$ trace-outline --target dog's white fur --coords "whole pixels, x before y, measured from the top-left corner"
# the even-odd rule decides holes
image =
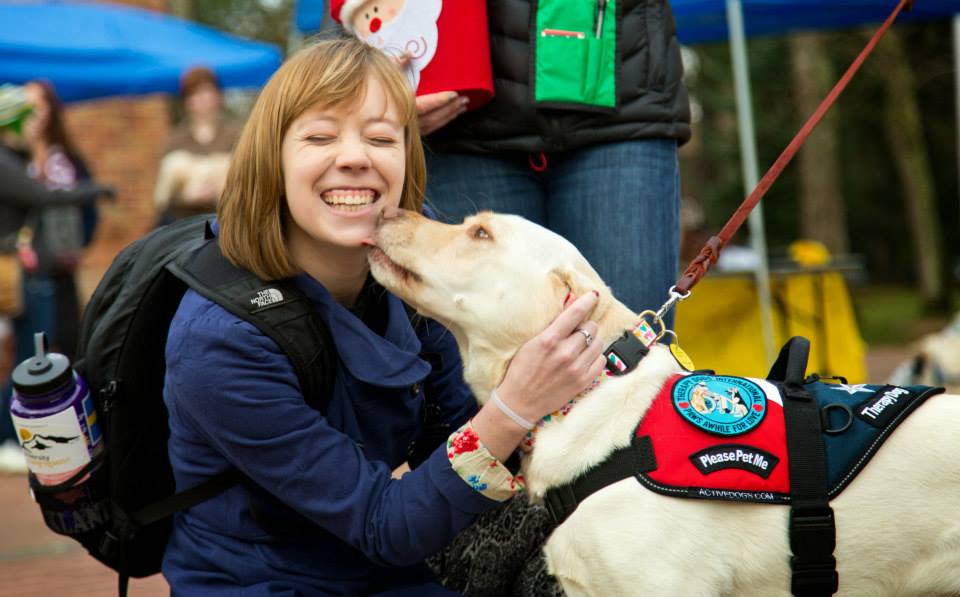
[[[917,342],[913,348],[913,355],[893,372],[888,382],[895,385],[919,385],[942,386],[952,393],[960,392],[960,314],[958,314],[948,326],[938,332],[926,335]]]
[[[482,213],[457,226],[442,225],[408,212],[385,219],[378,230],[370,260],[374,275],[385,286],[424,313],[449,327],[462,350],[466,380],[481,400],[499,383],[514,352],[559,314],[567,292],[600,291],[601,298],[591,318],[599,323],[598,339],[609,344],[638,318],[616,300],[576,249],[561,237],[516,216]],[[590,496],[550,537],[544,548],[550,570],[559,580],[568,596],[734,597],[789,597],[788,507],[664,497],[628,478]],[[960,489],[960,400],[954,395],[933,396],[901,425],[862,473],[832,503],[837,523],[837,556],[841,595],[863,597],[960,595],[960,516],[956,513]],[[531,500],[541,500],[549,488],[566,483],[628,442],[633,429],[668,375],[680,369],[667,350],[656,346],[633,373],[606,381],[579,401],[568,416],[538,432],[535,448],[523,461]]]

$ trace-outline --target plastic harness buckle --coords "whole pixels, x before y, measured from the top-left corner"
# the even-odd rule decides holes
[[[635,335],[629,331],[625,331],[621,337],[617,340],[606,350],[604,354],[606,358],[606,368],[614,375],[622,375],[632,370],[649,352],[649,348]],[[626,367],[623,371],[614,365],[609,357],[612,352]]]
[[[836,559],[831,555],[835,546],[835,520],[832,509],[808,515],[793,513],[790,519],[790,544],[793,554],[791,558],[792,578],[792,594],[799,597],[819,597],[832,595],[838,590],[839,578],[836,569]]]

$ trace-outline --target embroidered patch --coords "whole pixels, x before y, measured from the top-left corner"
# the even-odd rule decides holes
[[[778,458],[770,453],[755,447],[741,444],[724,444],[713,446],[690,455],[690,459],[700,472],[706,475],[716,471],[734,468],[744,470],[755,474],[765,479],[770,475],[779,462]]]
[[[255,308],[259,309],[284,302],[285,298],[282,292],[278,289],[271,287],[267,287],[255,291],[248,296],[249,303]]]
[[[912,400],[912,395],[909,389],[887,385],[877,390],[875,394],[859,405],[856,409],[856,416],[868,424],[878,428],[883,428],[899,413],[902,408]]]
[[[677,381],[673,389],[672,396],[674,406],[682,417],[697,428],[716,435],[731,436],[742,434],[752,430],[760,424],[767,410],[766,397],[762,389],[756,383],[740,377],[724,376],[689,375]]]

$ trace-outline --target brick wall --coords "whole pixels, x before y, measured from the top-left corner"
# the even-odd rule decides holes
[[[124,246],[150,229],[154,220],[152,193],[159,155],[170,126],[170,96],[161,94],[127,98],[111,98],[72,104],[67,109],[67,127],[98,181],[116,188],[116,198],[112,201],[101,200],[99,206],[100,220],[94,241],[87,252],[78,271],[78,283],[83,303],[87,299],[117,252]],[[120,0],[124,3],[163,12],[167,10],[167,0]]]
[[[94,240],[85,255],[78,272],[78,284],[83,302],[88,297],[117,252],[124,246],[150,230],[154,220],[152,197],[159,155],[169,128],[169,99],[161,94],[134,99],[107,99],[77,104],[68,109],[67,127],[84,155],[98,182],[113,186],[116,191],[115,200],[99,200],[99,223]]]

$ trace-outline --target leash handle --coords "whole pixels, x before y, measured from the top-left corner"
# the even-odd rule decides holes
[[[691,262],[673,287],[680,293],[687,294],[716,262],[720,252],[725,245],[729,241],[769,189],[773,183],[835,102],[871,52],[901,12],[912,8],[915,0],[900,0],[898,4],[826,97],[800,130],[717,235],[710,238],[697,256]]]

